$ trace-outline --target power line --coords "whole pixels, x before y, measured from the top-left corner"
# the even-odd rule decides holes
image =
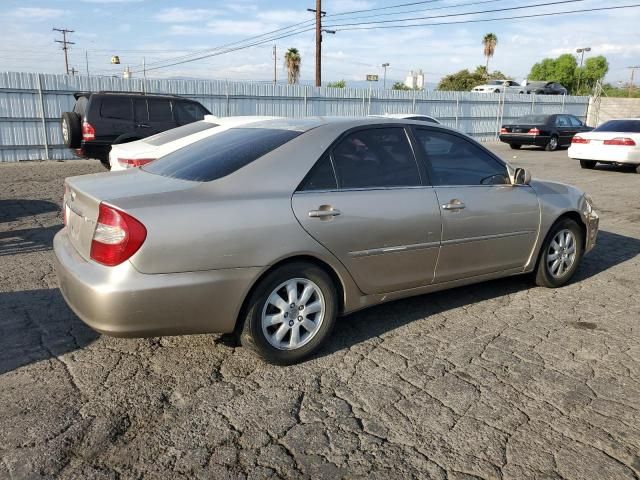
[[[440,15],[435,16],[417,17],[406,18],[365,22],[334,24],[330,25],[330,27],[365,25],[409,21],[443,18],[461,16],[481,14],[526,9],[538,7],[572,3],[583,2],[587,0],[558,0],[551,2],[541,3],[521,6],[498,8],[499,9],[482,10],[470,12],[464,12]]]
[[[445,0],[423,0],[425,1],[420,1],[408,3],[392,5],[383,7],[372,8],[368,9],[355,10],[346,12],[342,12],[329,15],[326,16],[330,17],[341,16],[356,13],[364,13],[372,11],[376,11],[388,9],[397,8],[407,6],[411,6],[421,4],[426,4],[440,2]]]
[[[602,7],[587,9],[580,9],[537,14],[521,15],[516,16],[492,18],[465,20],[446,22],[422,23],[415,24],[395,25],[360,26],[356,26],[347,28],[338,28],[337,31],[365,30],[380,29],[409,28],[413,27],[451,25],[458,24],[479,23],[506,20],[522,19],[579,13],[586,13],[640,7],[640,3],[620,6]]]

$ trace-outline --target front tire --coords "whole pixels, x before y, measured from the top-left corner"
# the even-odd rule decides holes
[[[510,148],[515,150],[519,150],[520,149],[522,145],[518,144],[510,144]]]
[[[317,350],[329,336],[335,323],[338,309],[338,304],[336,288],[328,274],[320,268],[312,264],[300,262],[295,262],[281,267],[268,274],[256,287],[249,300],[240,337],[241,344],[255,352],[268,362],[279,365],[289,365],[299,362]]]
[[[596,165],[597,162],[592,160],[580,160],[580,164],[581,168],[586,169],[594,169]]]
[[[637,165],[635,169],[636,173],[640,174],[640,165]]]
[[[559,140],[557,135],[552,135],[549,140],[545,148],[546,151],[556,151],[559,147]]]
[[[536,272],[535,281],[537,285],[549,288],[557,288],[567,283],[575,273],[583,253],[583,232],[575,221],[565,218],[553,225],[549,232],[541,249]]]

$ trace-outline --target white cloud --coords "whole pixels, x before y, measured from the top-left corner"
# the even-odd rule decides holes
[[[22,19],[33,19],[38,20],[43,19],[58,18],[66,13],[64,10],[47,8],[29,7],[21,7],[14,10],[10,13],[10,16]]]
[[[177,23],[200,22],[221,14],[219,10],[211,9],[188,9],[177,7],[173,8],[165,8],[155,15],[154,18],[159,21],[165,23]]]

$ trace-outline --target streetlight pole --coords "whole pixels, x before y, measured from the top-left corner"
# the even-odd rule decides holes
[[[390,63],[383,63],[382,66],[384,68],[383,85],[383,89],[386,89],[386,81],[387,67],[391,66],[390,65]]]
[[[584,53],[587,52],[591,51],[591,47],[585,47],[576,49],[577,54],[581,54],[581,58],[579,70],[578,85],[577,83],[576,93],[579,93],[579,91],[581,80],[582,70],[584,57]]]

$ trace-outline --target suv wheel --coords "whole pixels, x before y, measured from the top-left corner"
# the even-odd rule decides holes
[[[557,288],[568,282],[575,272],[582,256],[583,248],[583,236],[582,231],[576,222],[567,218],[556,223],[549,232],[540,253],[535,279],[537,285],[552,288]]]
[[[82,137],[80,117],[76,112],[63,112],[61,119],[61,123],[63,142],[66,147],[71,148],[76,148],[80,147]]]
[[[329,335],[334,325],[337,313],[337,294],[334,284],[325,271],[311,264],[297,262],[286,265],[270,273],[259,283],[250,299],[240,338],[242,345],[253,350],[270,363],[285,365],[296,363],[307,357],[317,350]]]

